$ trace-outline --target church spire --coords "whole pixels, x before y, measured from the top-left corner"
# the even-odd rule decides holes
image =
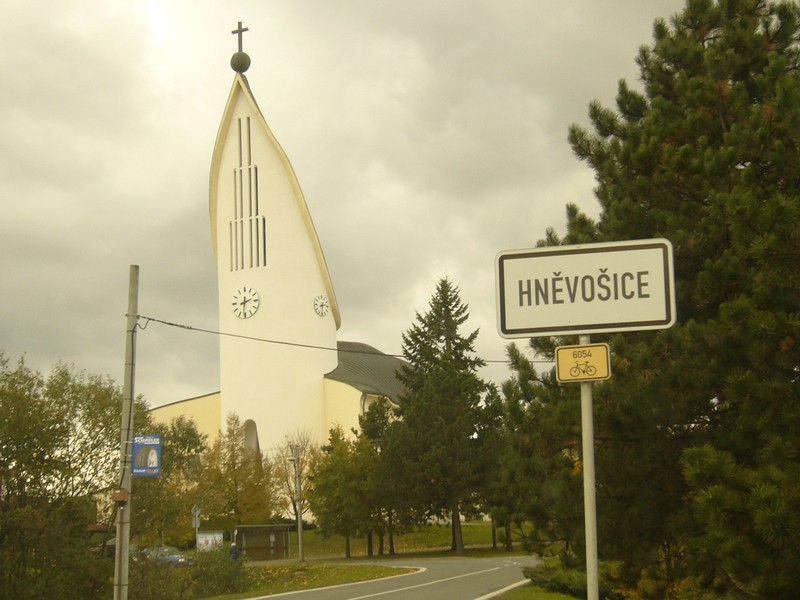
[[[249,31],[250,28],[242,27],[242,22],[239,20],[237,29],[231,31],[232,34],[236,34],[238,37],[238,51],[232,55],[230,63],[233,70],[238,73],[242,74],[246,72],[251,64],[251,60],[248,54],[243,51],[243,33]]]

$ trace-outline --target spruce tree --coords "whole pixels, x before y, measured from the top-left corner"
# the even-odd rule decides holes
[[[485,385],[477,374],[477,369],[485,363],[474,355],[474,345],[479,330],[466,335],[459,331],[469,317],[468,308],[461,300],[459,290],[449,278],[443,278],[438,283],[426,314],[416,314],[416,322],[403,336],[403,354],[408,364],[402,367],[398,376],[407,391],[401,398],[402,418],[390,426],[387,438],[387,451],[393,472],[401,483],[405,502],[415,511],[419,521],[434,516],[447,516],[452,520],[454,552],[463,553],[460,519],[463,509],[472,502],[481,485],[481,458],[479,450],[480,404]]]
[[[589,111],[594,133],[573,125],[568,135],[575,154],[595,170],[601,215],[590,237],[603,241],[660,237],[671,239],[675,249],[678,324],[667,332],[618,335],[613,338],[614,378],[596,394],[598,498],[601,556],[625,558],[631,572],[660,580],[662,593],[680,594],[678,580],[721,589],[735,597],[791,597],[800,587],[800,467],[800,390],[798,384],[800,325],[800,169],[800,90],[798,50],[800,11],[796,3],[759,0],[689,0],[684,10],[669,22],[655,21],[653,45],[641,47],[638,58],[644,94],[620,81],[615,111],[593,102]],[[569,219],[576,234],[579,218]]]

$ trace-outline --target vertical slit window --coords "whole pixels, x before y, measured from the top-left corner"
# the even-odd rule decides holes
[[[259,181],[258,176],[258,167],[254,165],[253,167],[254,177],[254,195],[255,211],[255,215],[260,215],[259,202],[259,189],[258,185]]]
[[[259,175],[258,168],[253,162],[253,154],[251,129],[252,125],[250,117],[237,118],[238,152],[238,167],[233,167],[233,217],[229,224],[229,237],[230,267],[231,271],[263,266],[267,265],[267,240],[266,217],[261,215],[259,191]],[[248,174],[245,179],[245,168]]]
[[[261,246],[263,262],[262,263],[265,267],[267,264],[267,238],[266,219],[262,215],[261,220],[261,224],[263,233],[262,236],[262,248]]]
[[[238,251],[239,258],[238,260],[239,264],[239,268],[244,268],[244,235],[243,220],[239,220],[238,224],[239,234],[238,240],[239,244]]]
[[[252,158],[251,137],[250,133],[251,131],[250,117],[247,117],[246,123],[247,135],[247,166],[252,165]]]
[[[237,209],[237,193],[236,189],[237,185],[236,180],[236,171],[234,168],[233,175],[233,185],[234,195],[233,202],[234,214],[233,218],[236,219],[238,218]]]
[[[248,243],[249,263],[249,267],[252,268],[253,266],[253,239],[254,235],[253,228],[253,219],[249,217],[248,222]]]
[[[255,266],[261,266],[260,261],[260,249],[261,237],[260,224],[258,220],[256,220],[255,225],[255,244],[254,242],[255,250]]]
[[[253,189],[253,185],[252,168],[248,167],[247,171],[248,175],[248,191],[249,213],[248,217],[252,217],[254,214]]]
[[[243,154],[242,153],[242,120],[238,118],[238,136],[239,158],[239,167],[242,167]]]
[[[243,170],[239,170],[239,184],[240,192],[239,196],[240,204],[240,219],[245,217],[244,207],[245,209],[245,195],[246,191],[245,189],[244,174]]]
[[[240,270],[239,250],[238,252],[239,244],[239,234],[238,221],[232,222],[233,236],[233,246],[232,250],[233,258],[234,270]]]

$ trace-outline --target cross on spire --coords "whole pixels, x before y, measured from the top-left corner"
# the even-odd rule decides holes
[[[238,28],[230,33],[238,35],[238,51],[241,52],[243,51],[243,33],[249,31],[250,28],[242,27],[242,23],[240,20],[238,23]]]

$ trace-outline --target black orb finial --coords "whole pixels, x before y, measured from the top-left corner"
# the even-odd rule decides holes
[[[251,58],[243,51],[243,33],[249,30],[248,28],[242,26],[242,22],[238,21],[238,28],[230,33],[238,35],[238,52],[234,53],[231,59],[230,63],[233,70],[238,73],[245,73],[251,64]]]
[[[248,69],[251,63],[251,60],[248,54],[244,52],[237,52],[232,55],[230,63],[231,67],[235,72],[240,73],[245,73]]]

